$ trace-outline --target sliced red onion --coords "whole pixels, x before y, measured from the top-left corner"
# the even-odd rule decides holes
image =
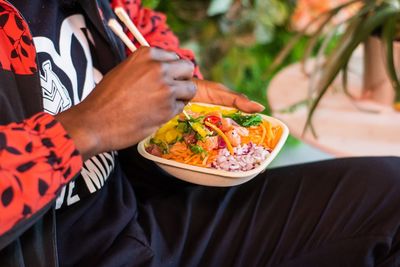
[[[226,148],[226,143],[223,139],[223,137],[222,139],[219,135],[218,138],[218,148],[221,149]]]
[[[217,158],[212,162],[211,167],[216,169],[235,172],[242,171],[248,171],[253,169],[260,165],[268,156],[270,153],[267,149],[261,146],[256,145],[250,142],[248,145],[239,146],[234,148],[234,155],[230,155],[229,151],[225,148],[220,150]]]

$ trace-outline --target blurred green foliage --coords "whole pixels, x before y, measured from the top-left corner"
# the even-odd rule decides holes
[[[250,98],[264,104],[267,108],[265,113],[270,113],[266,97],[266,90],[272,75],[267,75],[267,69],[275,57],[293,35],[289,29],[289,20],[295,4],[295,0],[194,0],[190,1],[178,0],[143,0],[144,5],[150,7],[167,14],[168,18],[168,23],[179,38],[183,47],[193,50],[197,56],[197,60],[205,77],[210,80],[219,81],[232,89],[245,94]],[[306,40],[302,40],[287,58],[282,67],[300,59],[303,53]]]

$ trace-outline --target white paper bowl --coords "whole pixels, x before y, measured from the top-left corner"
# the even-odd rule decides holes
[[[264,120],[269,121],[273,126],[278,125],[282,127],[282,134],[276,146],[264,162],[254,169],[249,171],[233,172],[202,167],[195,166],[178,162],[173,160],[169,160],[152,155],[145,150],[145,145],[149,143],[154,134],[141,141],[138,145],[138,152],[145,158],[154,161],[157,165],[168,173],[177,178],[191,183],[209,186],[215,186],[224,187],[238,185],[248,181],[264,171],[267,167],[277,155],[283,146],[288,136],[289,132],[288,127],[278,119],[261,114],[260,114]]]

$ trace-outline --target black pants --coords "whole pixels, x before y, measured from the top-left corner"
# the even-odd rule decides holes
[[[306,267],[343,266],[400,266],[400,235],[399,231],[400,219],[400,158],[347,158],[273,169],[269,170],[243,185],[227,188],[207,187],[189,184],[160,173],[151,162],[141,164],[143,177],[138,176],[132,181],[138,198],[138,220],[149,240],[155,256],[144,266],[242,266],[246,267],[261,266],[302,266]]]

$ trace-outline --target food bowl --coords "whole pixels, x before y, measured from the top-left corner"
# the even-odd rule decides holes
[[[223,187],[239,185],[250,180],[259,174],[265,171],[267,167],[279,153],[287,139],[289,131],[286,125],[279,120],[272,117],[261,114],[259,114],[263,120],[268,122],[274,126],[280,126],[282,130],[280,137],[275,146],[266,159],[253,169],[246,171],[235,171],[237,172],[216,169],[207,167],[201,167],[183,163],[173,160],[167,159],[153,155],[146,151],[146,146],[150,143],[150,139],[154,137],[155,133],[143,140],[138,145],[138,152],[146,159],[154,161],[158,166],[171,175],[177,178],[191,183],[208,186],[214,186]],[[215,105],[205,104],[197,104],[199,105],[209,107],[215,107]],[[227,107],[217,106],[223,109],[233,109]]]

